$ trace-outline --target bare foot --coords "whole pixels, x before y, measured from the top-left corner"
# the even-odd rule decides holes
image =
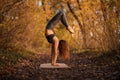
[[[54,64],[50,64],[53,66],[58,66],[60,65],[56,63]]]
[[[68,25],[67,29],[69,32],[73,34],[74,32],[74,30],[69,26]]]

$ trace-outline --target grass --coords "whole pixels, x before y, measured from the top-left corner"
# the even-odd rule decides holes
[[[34,53],[29,51],[11,51],[1,50],[0,53],[0,66],[3,66],[15,64],[19,62],[20,60],[29,58],[30,57],[34,55]]]

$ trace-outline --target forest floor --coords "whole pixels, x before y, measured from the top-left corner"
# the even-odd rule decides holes
[[[50,62],[50,54],[36,54],[35,56],[28,59],[24,60],[17,64],[12,66],[8,66],[2,67],[0,69],[0,80],[119,80],[120,78],[120,58],[115,55],[117,54],[113,54],[109,55],[108,54],[98,55],[98,53],[83,52],[85,53],[74,54],[71,54],[71,59],[68,61],[64,61],[60,59],[59,58],[57,62],[61,62],[65,63],[71,67],[72,68],[56,69],[41,69],[39,64],[46,63]]]

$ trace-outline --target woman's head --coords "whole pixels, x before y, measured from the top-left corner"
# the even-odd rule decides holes
[[[59,54],[61,58],[62,56],[62,59],[69,59],[70,57],[69,51],[69,47],[68,43],[64,40],[60,40],[59,43]]]

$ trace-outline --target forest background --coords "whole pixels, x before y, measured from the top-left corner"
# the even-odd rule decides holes
[[[14,63],[15,63],[21,59],[32,56],[33,54],[38,53],[45,53],[50,52],[50,45],[45,38],[44,32],[46,24],[52,17],[56,12],[56,10],[61,8],[65,10],[68,21],[68,22],[73,29],[74,29],[75,33],[72,35],[68,32],[62,24],[58,24],[56,28],[54,30],[56,34],[60,40],[63,39],[67,41],[68,41],[70,48],[70,52],[73,53],[77,53],[85,51],[96,51],[100,53],[101,52],[108,52],[110,51],[119,53],[120,47],[120,0],[69,0],[0,0],[0,61],[1,65],[4,64],[8,64],[8,61]]]

